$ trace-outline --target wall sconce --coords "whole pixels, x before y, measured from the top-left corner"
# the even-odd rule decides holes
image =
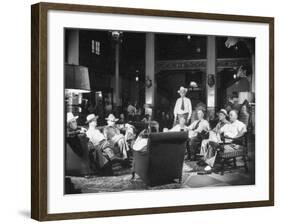
[[[208,74],[207,79],[207,83],[210,88],[212,88],[215,84],[215,75],[213,74]]]
[[[152,85],[152,81],[147,75],[146,77],[145,84],[146,88],[150,88]]]

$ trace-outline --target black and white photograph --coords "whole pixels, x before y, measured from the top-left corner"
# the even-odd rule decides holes
[[[64,137],[64,193],[69,194],[156,190],[202,188],[225,188],[229,186],[255,185],[255,38],[239,36],[219,36],[184,33],[137,32],[122,30],[113,30],[64,28],[64,100],[64,116],[65,120]]]

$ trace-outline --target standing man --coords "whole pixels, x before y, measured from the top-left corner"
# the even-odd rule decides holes
[[[174,125],[176,125],[178,123],[179,119],[179,117],[184,117],[186,121],[186,125],[187,124],[189,123],[192,112],[192,107],[190,99],[186,97],[187,89],[188,88],[181,87],[180,88],[178,91],[179,95],[180,93],[180,98],[177,99],[174,109]]]

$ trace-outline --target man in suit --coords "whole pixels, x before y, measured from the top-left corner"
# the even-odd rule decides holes
[[[195,155],[196,157],[197,150],[201,144],[202,140],[203,140],[202,135],[204,132],[208,132],[210,130],[209,123],[208,121],[204,119],[204,114],[203,110],[198,110],[197,113],[198,120],[195,121],[189,126],[188,127],[190,141],[189,142],[190,152],[190,156],[191,160],[195,160]]]

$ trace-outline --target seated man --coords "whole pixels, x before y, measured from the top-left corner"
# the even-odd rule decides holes
[[[114,154],[123,160],[128,158],[127,151],[129,151],[129,148],[124,136],[116,131],[117,128],[112,126],[108,126],[104,128],[104,135],[106,139],[107,140],[108,140],[113,147]]]
[[[97,122],[98,116],[95,116],[95,114],[91,114],[87,116],[86,120],[86,124],[90,125],[89,126],[89,128],[86,133],[86,134],[89,139],[90,142],[95,146],[99,145],[105,138],[103,134],[101,133],[99,129],[97,129]]]
[[[135,151],[146,151],[147,149],[148,140],[149,130],[147,129],[145,129],[141,131],[133,145],[132,148]]]
[[[170,131],[183,131],[187,132],[188,130],[188,126],[184,125],[186,124],[186,120],[184,116],[181,116],[177,119],[179,119],[179,124],[175,125],[174,127],[169,130],[166,128],[163,129],[163,132]]]
[[[197,149],[200,145],[203,138],[202,135],[205,133],[203,132],[208,132],[210,128],[209,126],[209,122],[208,121],[204,119],[204,114],[203,110],[198,110],[197,113],[198,120],[194,121],[187,129],[189,131],[189,135],[190,141],[189,140],[190,154],[190,159],[194,161],[196,155]]]
[[[225,124],[220,130],[222,138],[224,138],[224,142],[227,144],[224,144],[223,152],[226,153],[233,152],[236,150],[241,149],[242,146],[238,144],[235,143],[235,140],[238,138],[243,136],[247,131],[246,125],[242,122],[237,119],[238,118],[238,114],[236,110],[231,110],[229,114],[230,122],[229,124]],[[215,148],[215,144],[216,146],[218,144],[216,143],[211,147]],[[206,169],[205,170],[209,168],[209,166],[208,166],[204,168]]]
[[[79,116],[74,116],[73,113],[69,112],[67,114],[67,124],[66,135],[66,139],[67,143],[71,146],[73,151],[79,156],[82,156],[83,152],[81,149],[81,144],[79,138],[80,137],[85,137],[85,135],[86,129],[82,127],[79,127],[76,120],[77,120]]]
[[[69,112],[67,114],[67,137],[74,137],[79,134],[85,134],[86,130],[85,128],[81,127],[78,126],[77,121],[77,120],[79,116],[74,116],[73,113]]]
[[[136,130],[134,126],[129,124],[125,124],[125,140],[130,147],[132,147],[133,144],[135,139],[136,139]]]
[[[112,162],[119,159],[116,157],[111,146],[107,140],[106,142],[105,136],[101,133],[99,129],[97,129],[97,122],[98,116],[95,116],[95,114],[91,114],[87,116],[87,119],[86,124],[90,125],[88,130],[87,130],[86,134],[89,139],[89,144],[90,158],[93,163],[95,166],[95,168],[100,169],[104,167],[110,160]]]
[[[106,118],[105,119],[107,122],[107,127],[112,127],[112,130],[114,130],[116,134],[120,134],[120,131],[116,124],[116,122],[120,119],[114,118],[116,117],[112,114],[108,114],[110,115]]]
[[[133,126],[129,124],[121,125],[116,124],[116,122],[120,119],[116,118],[113,114],[109,114],[108,118],[104,118],[107,120],[107,125],[104,130],[104,135],[108,137],[107,139],[116,146],[118,145],[120,151],[122,155],[122,158],[125,159],[127,158],[127,151],[129,151],[130,150],[127,142],[131,142],[135,137],[135,131]],[[121,134],[120,130],[124,130],[125,134]]]
[[[238,120],[238,114],[236,110],[231,110],[229,114],[230,120],[230,124],[228,124],[224,125],[221,129],[222,135],[225,140],[226,143],[229,143],[224,146],[224,152],[231,152],[241,147],[241,145],[238,145],[233,142],[236,139],[243,136],[247,131],[246,125],[242,122]]]
[[[216,151],[214,147],[212,147],[215,143],[219,143],[220,142],[220,138],[221,130],[224,125],[229,124],[229,121],[226,119],[228,115],[226,110],[225,109],[221,109],[218,114],[219,120],[219,121],[214,129],[209,132],[209,137],[208,139],[204,139],[201,144],[201,148],[200,155],[204,156],[203,157],[203,161],[211,167],[213,166],[216,156]],[[206,168],[209,169],[211,168]]]
[[[153,120],[152,119],[152,118],[150,114],[145,114],[144,118],[140,121],[146,123],[147,123],[149,128],[150,132],[159,132],[159,123],[157,121]]]

